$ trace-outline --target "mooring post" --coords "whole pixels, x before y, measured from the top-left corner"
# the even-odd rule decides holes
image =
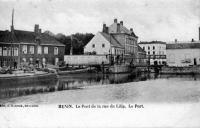
[[[102,71],[104,75],[104,62],[102,62]]]

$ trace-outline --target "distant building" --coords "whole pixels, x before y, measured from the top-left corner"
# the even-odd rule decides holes
[[[64,57],[65,45],[59,42],[53,37],[52,37],[47,34],[42,33],[40,27],[39,29],[39,25],[35,25],[34,32],[28,31],[18,30],[14,30],[14,26],[12,24],[11,29],[11,31],[0,31],[0,66],[14,66],[16,67],[23,63],[40,65],[40,66],[44,64],[50,64],[57,65],[59,61],[63,61]]]
[[[139,46],[138,47],[138,63],[141,64],[146,64],[147,62],[146,55],[146,51],[144,50]]]
[[[138,43],[141,48],[146,51],[147,57],[149,60],[150,65],[165,65],[166,63],[166,44],[165,42],[157,41],[152,41],[150,42],[142,42]]]
[[[98,32],[89,43],[85,46],[84,51],[85,54],[89,53],[105,55],[109,55],[113,57],[114,61],[118,58],[122,58],[128,62],[136,62],[136,61],[138,57],[138,47],[139,47],[137,43],[138,38],[133,31],[132,27],[130,30],[126,28],[123,24],[123,21],[120,21],[120,23],[117,22],[117,19],[114,19],[114,23],[107,27],[106,24],[103,24],[103,28],[102,32]]]
[[[190,43],[190,41],[186,42],[178,42],[177,40],[172,44],[167,44],[166,48],[167,52],[167,65],[172,66],[177,66],[181,67],[195,65],[200,65],[200,41],[196,41],[192,40]]]

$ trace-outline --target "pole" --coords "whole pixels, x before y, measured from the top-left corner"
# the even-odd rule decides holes
[[[71,36],[71,42],[70,55],[74,54],[73,53],[73,48],[72,43],[73,39],[72,41],[72,34]]]
[[[14,54],[13,44],[14,40],[14,8],[12,11],[12,17],[11,30],[11,39],[12,37],[11,42],[11,46],[9,50],[11,59],[10,60],[10,74],[12,74],[12,67],[13,59],[12,54]]]

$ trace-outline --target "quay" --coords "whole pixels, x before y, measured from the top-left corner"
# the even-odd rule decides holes
[[[175,67],[162,67],[162,69],[160,71],[161,74],[200,74],[200,66],[193,66],[181,67],[177,67],[173,66]]]

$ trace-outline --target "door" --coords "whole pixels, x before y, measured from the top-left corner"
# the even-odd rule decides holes
[[[55,65],[59,65],[58,64],[59,59],[57,58],[55,58]]]
[[[194,58],[194,65],[197,65],[196,58]]]
[[[36,67],[39,67],[39,59],[36,59],[35,64],[36,62]]]
[[[158,65],[158,62],[156,61],[154,61],[154,65]]]

